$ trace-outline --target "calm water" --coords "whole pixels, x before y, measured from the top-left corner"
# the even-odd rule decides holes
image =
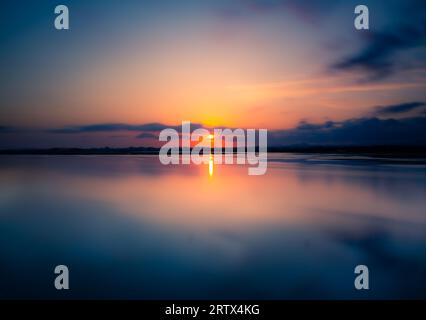
[[[266,176],[247,176],[247,167],[237,165],[164,166],[159,163],[157,156],[1,156],[0,161],[0,298],[223,298],[288,299],[305,298],[426,298],[426,165],[405,165],[358,159],[342,161],[324,156],[271,154]],[[354,266],[365,263],[370,269],[370,291],[354,290]],[[66,264],[70,270],[70,291],[54,290],[54,266]]]

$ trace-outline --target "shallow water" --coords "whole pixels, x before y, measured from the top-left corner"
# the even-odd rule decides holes
[[[247,167],[238,165],[162,166],[156,156],[0,156],[0,298],[154,298],[268,299],[426,298],[426,165],[410,165],[359,158],[341,160],[334,157],[290,154],[270,154],[266,176],[248,176]],[[58,291],[53,287],[55,265],[66,264],[70,271],[70,291]],[[370,291],[359,291],[354,288],[354,267],[359,264],[368,265],[370,273]]]

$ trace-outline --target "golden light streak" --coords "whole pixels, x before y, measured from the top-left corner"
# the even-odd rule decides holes
[[[210,153],[209,162],[209,176],[212,177],[213,175],[213,157]]]

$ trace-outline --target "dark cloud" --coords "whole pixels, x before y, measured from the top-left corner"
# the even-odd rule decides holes
[[[77,126],[69,126],[61,128],[47,130],[52,133],[69,134],[93,132],[103,132],[126,131],[154,132],[157,132],[167,128],[171,128],[177,130],[181,130],[181,125],[174,126],[170,126],[159,123],[149,123],[145,124],[137,125],[118,123],[106,123],[102,124],[96,124]],[[191,128],[200,128],[203,126],[201,124],[191,123]]]
[[[271,146],[304,144],[311,145],[426,145],[426,117],[418,117],[399,119],[381,119],[374,117],[366,118],[349,119],[341,122],[328,122],[321,124],[311,124],[304,122],[294,129],[271,131],[268,134],[268,142]]]
[[[426,45],[426,19],[422,18],[421,20],[403,24],[396,27],[391,26],[385,31],[374,31],[372,30],[366,31],[364,39],[366,43],[359,51],[339,61],[331,67],[335,70],[359,70],[365,72],[368,80],[373,81],[382,79],[399,70],[402,64],[400,53],[409,49],[421,47]],[[411,63],[422,63],[420,59],[419,61],[411,61]]]
[[[0,126],[0,133],[6,133],[15,132],[19,130],[18,128],[7,126]]]
[[[297,130],[306,131],[312,130],[325,129],[334,127],[336,123],[332,121],[328,121],[322,124],[314,124],[310,123],[305,120],[301,120],[303,121],[300,121],[298,127],[297,125]]]
[[[394,115],[407,113],[413,111],[413,110],[423,112],[423,114],[426,110],[424,110],[425,103],[423,102],[410,102],[408,103],[404,103],[395,105],[385,106],[380,106],[375,108],[374,114],[378,116],[384,115]]]
[[[142,133],[136,136],[137,138],[142,139],[158,139],[158,135],[153,134],[148,132],[143,132],[145,133]]]

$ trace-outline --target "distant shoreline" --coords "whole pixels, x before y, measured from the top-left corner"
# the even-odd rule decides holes
[[[284,146],[280,147],[268,147],[268,153],[307,153],[330,154],[352,154],[372,156],[400,157],[426,158],[426,146]],[[0,150],[0,155],[155,155],[159,153],[160,148],[142,147],[114,148],[103,147],[105,148],[55,148],[37,149],[33,148],[23,149],[6,149]],[[233,152],[236,153],[236,148]]]

